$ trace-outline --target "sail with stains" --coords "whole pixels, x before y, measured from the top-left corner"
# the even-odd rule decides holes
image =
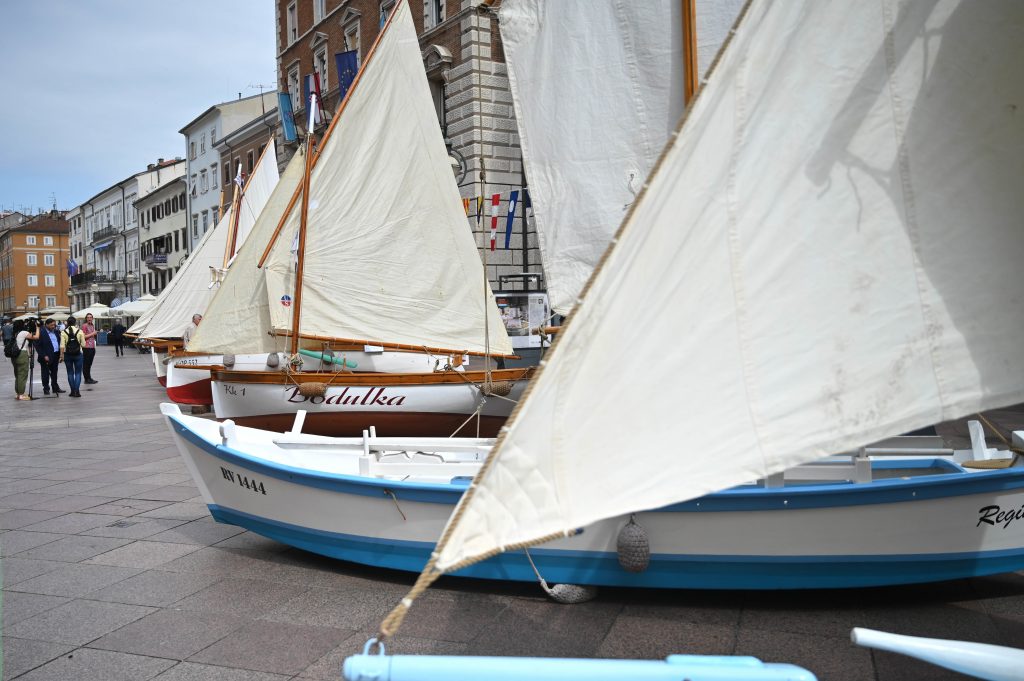
[[[600,519],[684,501],[911,429],[1024,400],[1023,308],[1024,216],[1024,78],[1024,2],[886,1],[871,3],[752,0],[707,84],[699,94],[588,286],[544,367],[449,523],[428,574],[440,574],[505,550],[572,533]]]
[[[306,337],[462,351],[512,354],[512,349],[484,275],[480,257],[468,225],[430,95],[411,14],[405,2],[400,4],[348,95],[312,169],[302,278],[300,335]],[[300,208],[297,204],[290,214],[264,265],[272,327],[277,334],[291,334]]]

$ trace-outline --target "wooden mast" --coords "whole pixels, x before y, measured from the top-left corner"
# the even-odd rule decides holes
[[[298,353],[300,340],[299,326],[300,318],[305,246],[309,201],[310,175],[312,167],[313,149],[313,127],[316,109],[316,95],[313,94],[310,101],[310,113],[306,136],[306,161],[304,171],[302,187],[302,200],[298,236],[295,287],[293,302],[291,352],[294,355]]]
[[[699,87],[697,60],[696,29],[696,19],[695,0],[682,0],[682,43],[684,62],[684,104],[689,106]]]
[[[226,246],[224,254],[222,268],[226,269],[231,258],[234,253],[237,238],[237,234],[241,201],[241,188],[237,182],[233,182],[234,186],[232,205],[233,213],[230,229],[229,236],[226,242]],[[236,178],[240,172],[241,161],[239,161]]]

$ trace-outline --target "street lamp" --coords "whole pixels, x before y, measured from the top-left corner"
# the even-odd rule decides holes
[[[131,291],[132,284],[138,280],[138,275],[133,272],[128,272],[125,276],[124,280],[125,290],[125,296],[128,300],[132,300]]]

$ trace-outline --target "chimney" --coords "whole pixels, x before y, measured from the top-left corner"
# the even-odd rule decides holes
[[[164,158],[158,158],[157,164],[162,165],[164,162]]]

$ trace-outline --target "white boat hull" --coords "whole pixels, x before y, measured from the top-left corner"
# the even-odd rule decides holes
[[[304,431],[324,435],[357,435],[370,426],[387,435],[449,436],[462,426],[459,435],[494,435],[507,418],[525,388],[525,371],[508,370],[494,375],[517,377],[508,395],[484,397],[474,379],[474,373],[450,372],[445,373],[348,375],[330,374],[310,377],[326,384],[324,395],[304,396],[298,384],[283,374],[272,382],[259,382],[233,371],[215,372],[212,380],[214,409],[218,418],[233,419],[240,424],[282,431],[290,428],[298,409],[307,411]],[[469,419],[479,410],[480,430],[477,434],[477,418]],[[445,382],[428,382],[435,377],[442,377]]]
[[[650,541],[651,562],[644,572],[628,572],[619,565],[615,542],[628,517],[612,518],[585,528],[582,533],[529,550],[546,581],[625,586],[731,589],[832,588],[935,581],[1024,569],[1024,468],[969,472],[949,463],[949,473],[880,480],[867,484],[831,483],[772,489],[751,484],[635,516]],[[463,478],[418,482],[384,479],[359,474],[360,439],[318,449],[273,444],[274,434],[238,426],[224,445],[217,423],[164,411],[175,440],[214,517],[300,548],[336,558],[383,567],[420,571],[468,481]],[[501,555],[457,573],[467,576],[531,581],[536,578],[522,552]]]

